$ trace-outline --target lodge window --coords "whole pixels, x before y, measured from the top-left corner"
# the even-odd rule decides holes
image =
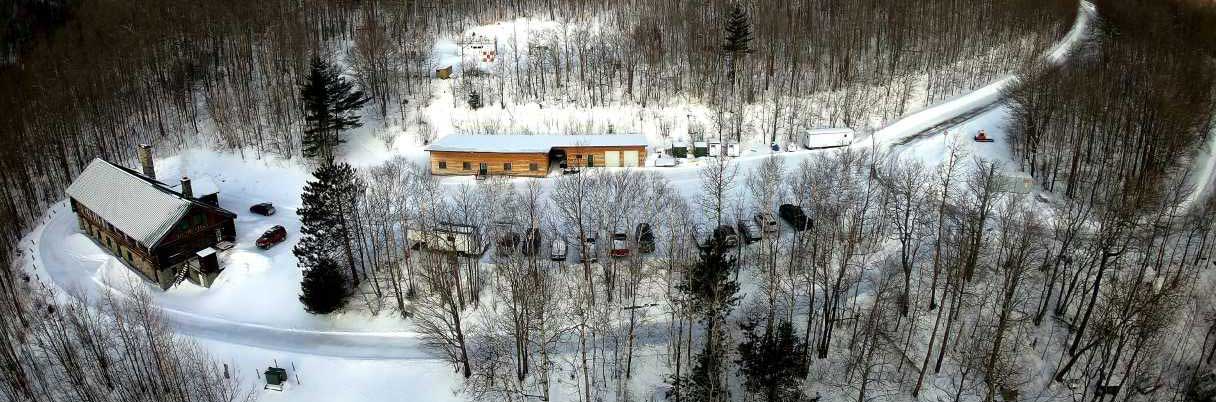
[[[125,253],[126,259],[128,262],[132,262],[132,256],[130,250],[125,250]]]
[[[504,163],[503,167],[504,171],[511,171],[512,169],[512,164],[510,163]]]
[[[193,218],[193,222],[194,226],[201,226],[206,223],[206,220],[204,215],[195,215]]]
[[[594,167],[594,155],[588,155],[587,162],[587,167]]]
[[[466,161],[462,163],[462,169],[466,171],[471,170],[471,163],[467,161]]]
[[[439,169],[447,169],[447,162],[445,161],[439,161],[438,163]]]
[[[529,165],[529,170],[532,171],[538,171],[539,169],[539,164],[535,162],[531,162]]]

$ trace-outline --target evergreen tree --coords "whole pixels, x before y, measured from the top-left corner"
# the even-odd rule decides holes
[[[479,91],[473,90],[469,92],[468,101],[467,101],[470,108],[475,109],[473,110],[479,109],[483,106],[483,102]]]
[[[343,142],[340,135],[343,130],[361,126],[359,109],[371,99],[360,90],[355,90],[352,83],[341,77],[337,67],[315,55],[311,61],[309,74],[306,80],[301,86],[301,99],[304,106],[306,127],[302,141],[304,156],[312,158],[318,157],[325,161],[332,160],[334,147]]]
[[[689,269],[683,282],[677,285],[678,289],[689,296],[689,310],[694,314],[699,315],[706,326],[707,339],[703,349],[696,358],[696,365],[686,378],[677,379],[677,388],[692,400],[699,401],[724,401],[729,399],[726,384],[723,380],[725,351],[721,346],[723,338],[719,323],[725,318],[738,300],[737,293],[740,286],[731,278],[737,259],[727,254],[729,248],[717,237],[711,239],[707,247],[701,249],[700,260]]]
[[[724,348],[718,346],[720,336],[711,336],[704,347],[697,355],[691,371],[685,379],[679,379],[677,388],[683,393],[680,400],[703,402],[726,402],[730,400],[729,391],[722,377],[724,370]]]
[[[700,260],[689,269],[682,283],[677,285],[678,289],[690,296],[691,311],[700,316],[712,330],[720,319],[726,316],[738,299],[736,295],[740,286],[731,278],[736,262],[736,258],[728,254],[729,248],[717,237],[711,239],[709,245],[700,251]]]
[[[321,256],[315,260],[311,266],[303,271],[303,277],[299,299],[304,304],[306,311],[315,314],[327,314],[342,308],[346,303],[350,292],[346,285],[346,280],[338,263],[329,257]]]
[[[301,238],[293,251],[299,260],[300,266],[304,271],[314,267],[324,259],[334,259],[339,252],[343,254],[350,275],[351,289],[357,287],[360,279],[353,254],[353,240],[351,235],[356,197],[361,186],[355,171],[349,164],[342,163],[338,164],[325,163],[314,171],[314,180],[307,183],[301,196],[303,205],[296,211],[301,221]]]
[[[736,71],[736,62],[743,54],[751,53],[750,43],[752,39],[752,33],[749,18],[740,3],[735,3],[730,6],[725,26],[726,35],[723,50],[727,57],[728,80],[733,88]]]
[[[733,55],[751,52],[750,43],[752,39],[752,35],[749,18],[742,6],[738,2],[731,5],[727,18],[725,28],[726,34],[725,43],[722,49],[727,53]]]
[[[802,394],[801,383],[807,369],[806,361],[802,359],[807,347],[806,343],[797,337],[793,325],[788,321],[782,321],[774,328],[770,325],[760,330],[758,320],[754,319],[740,325],[744,332],[744,340],[738,346],[739,358],[736,362],[743,376],[746,391],[766,402],[794,402],[800,400]]]

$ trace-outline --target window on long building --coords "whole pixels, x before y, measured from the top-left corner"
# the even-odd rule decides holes
[[[438,165],[439,169],[447,169],[447,162],[442,160],[438,162]]]
[[[539,164],[535,162],[531,162],[529,165],[529,170],[532,171],[538,171],[539,169]]]
[[[471,170],[471,162],[465,161],[462,164],[462,169],[466,171]]]
[[[504,171],[511,171],[512,169],[512,164],[510,163],[504,163],[503,167]]]

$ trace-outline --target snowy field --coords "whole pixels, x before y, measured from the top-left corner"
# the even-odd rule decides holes
[[[375,316],[356,310],[321,317],[307,313],[299,301],[301,274],[291,248],[298,241],[299,223],[295,213],[305,181],[309,180],[308,168],[293,160],[246,160],[233,155],[198,149],[156,160],[160,180],[173,183],[180,176],[209,176],[219,185],[221,206],[238,214],[236,247],[221,256],[225,269],[211,288],[202,288],[186,282],[164,292],[151,292],[172,323],[183,333],[195,339],[222,360],[231,361],[250,375],[274,362],[293,367],[300,380],[283,393],[261,392],[264,401],[403,400],[437,401],[458,399],[459,375],[448,365],[423,351],[408,323],[390,314]],[[1014,83],[1008,76],[976,91],[911,114],[851,145],[855,149],[874,149],[934,166],[942,162],[949,144],[958,143],[968,155],[1002,162],[1007,171],[1016,169],[1003,126],[1009,109],[999,104],[1001,90]],[[65,202],[47,211],[41,224],[22,241],[24,263],[44,281],[72,292],[95,296],[102,290],[125,292],[133,286],[151,286],[82,233]],[[454,120],[453,91],[437,79],[430,104],[423,110],[430,128],[424,132],[416,127],[363,128],[343,148],[343,157],[357,167],[373,166],[398,156],[418,162],[425,161],[424,144],[445,135],[470,131],[472,122]],[[644,132],[656,146],[665,146],[669,138],[653,125],[661,120],[691,114],[686,108],[674,107],[643,113],[631,110],[586,108],[556,113],[538,104],[516,107],[507,116],[514,126],[549,126],[545,120],[578,121],[583,116],[610,116],[653,121]],[[731,159],[743,176],[771,155],[782,159],[788,171],[812,156],[839,150],[772,152],[765,146],[745,143],[743,156]],[[691,160],[672,168],[645,167],[662,175],[686,198],[694,201],[700,193],[699,173],[706,160]],[[1058,64],[1083,39],[1094,9],[1087,2],[1072,31],[1045,57]],[[289,233],[286,241],[266,251],[254,247],[254,240],[272,225],[283,225]],[[279,213],[267,218],[247,212],[250,204],[273,201]],[[437,45],[437,63],[450,63],[458,46],[444,41]],[[1212,181],[1212,143],[1199,166],[1199,180]],[[662,377],[659,361],[639,364],[639,376]],[[472,177],[443,178],[445,187],[475,183]],[[970,140],[981,128],[996,142],[978,143]],[[503,110],[490,106],[476,113],[503,114]],[[980,114],[960,122],[957,118],[982,110]],[[926,132],[952,120],[952,126]]]

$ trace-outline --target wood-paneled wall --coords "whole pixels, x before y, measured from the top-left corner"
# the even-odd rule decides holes
[[[550,167],[549,153],[468,152],[430,151],[430,165],[431,173],[437,175],[477,175],[479,170],[479,164],[486,163],[488,175],[498,175],[533,177],[543,177],[548,174]],[[644,165],[646,158],[646,147],[640,145],[634,147],[554,147],[554,149],[565,151],[568,163],[572,166],[585,166],[588,157],[594,157],[594,167],[604,167],[606,162],[606,153],[616,152],[623,167],[626,151],[638,151],[638,166]],[[531,163],[537,164],[537,170],[530,170]],[[506,170],[506,163],[511,163],[511,170]],[[463,166],[467,161],[468,169]],[[447,165],[441,168],[441,162]]]
[[[489,175],[504,175],[538,177],[545,177],[549,170],[549,159],[547,153],[507,153],[431,151],[430,162],[432,175],[477,175],[480,163],[486,163]],[[537,171],[530,170],[530,163],[537,163]],[[506,163],[511,163],[511,170],[507,171],[504,167]],[[446,168],[440,168],[441,162],[446,162]],[[469,163],[469,169],[464,169],[464,162]]]

